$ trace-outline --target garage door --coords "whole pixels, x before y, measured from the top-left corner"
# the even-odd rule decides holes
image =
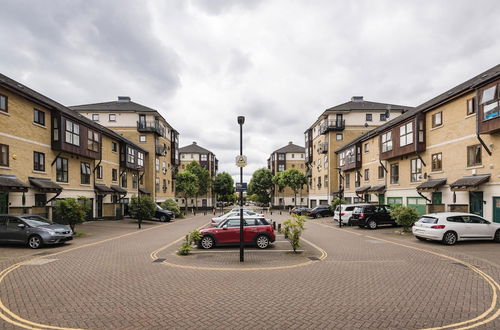
[[[426,212],[426,201],[424,198],[418,197],[408,197],[407,200],[407,206],[410,207],[414,208],[420,216]]]

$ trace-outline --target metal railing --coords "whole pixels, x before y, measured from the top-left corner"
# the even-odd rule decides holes
[[[329,131],[336,131],[343,130],[345,127],[345,120],[326,120],[320,127],[320,134],[324,134]]]

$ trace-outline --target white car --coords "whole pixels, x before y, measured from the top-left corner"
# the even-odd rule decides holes
[[[420,240],[424,240],[428,239],[441,241],[447,245],[452,245],[461,240],[493,240],[500,243],[500,223],[496,223],[488,221],[477,215],[468,213],[448,212],[443,213],[436,213],[423,215],[412,227],[412,231],[416,238]]]
[[[225,214],[218,217],[215,217],[211,219],[211,223],[212,225],[216,225],[229,217],[235,217],[240,215],[239,209],[238,211],[231,211]],[[255,217],[264,217],[263,215],[249,210],[243,210],[243,216],[246,217],[250,216]]]
[[[333,220],[334,220],[338,222],[340,218],[340,213],[342,217],[342,224],[345,224],[350,225],[350,223],[351,217],[353,212],[356,207],[366,205],[370,205],[368,204],[340,204],[339,206],[338,204],[334,212]]]

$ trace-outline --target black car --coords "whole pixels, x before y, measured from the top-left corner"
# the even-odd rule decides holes
[[[389,207],[386,205],[363,205],[355,208],[352,215],[350,223],[353,225],[357,225],[361,228],[365,227],[371,229],[376,229],[380,225],[397,225],[395,221],[391,216]]]
[[[167,222],[174,218],[174,214],[172,211],[168,210],[166,210],[157,205],[157,208],[155,212],[155,216],[154,217],[158,219],[162,222]]]
[[[331,216],[333,216],[334,212],[329,205],[320,205],[306,212],[309,217],[315,218]]]
[[[306,213],[312,209],[305,207],[294,207],[291,211],[292,214],[301,215],[305,215],[309,213]]]

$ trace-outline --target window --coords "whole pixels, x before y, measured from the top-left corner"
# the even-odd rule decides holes
[[[364,179],[365,181],[369,181],[369,169],[365,169],[364,172]]]
[[[133,148],[127,147],[127,162],[131,164],[134,164],[135,162],[135,153]]]
[[[92,120],[95,121],[99,121],[99,114],[92,114]]]
[[[418,158],[416,158],[411,160],[411,178],[410,176],[411,182],[417,182],[421,180],[422,167],[422,163],[420,159]]]
[[[441,171],[442,169],[442,153],[438,153],[436,154],[432,154],[431,159],[431,165],[432,171]]]
[[[348,173],[346,174],[345,175],[345,186],[346,188],[350,188],[350,174]]]
[[[90,172],[91,174],[90,168],[90,164],[85,162],[81,162],[81,184],[90,184]]]
[[[137,165],[142,167],[143,165],[144,167],[144,153],[140,152],[138,152],[137,155]]]
[[[139,142],[146,142],[146,135],[140,135],[139,140]]]
[[[201,156],[201,161],[207,161],[208,160],[207,155],[208,154],[201,154],[200,158]]]
[[[97,179],[103,179],[103,167],[100,165],[98,165],[96,170],[97,174]]]
[[[0,144],[0,166],[3,166],[8,167],[9,165],[9,146],[4,144]]]
[[[160,180],[161,179],[157,178],[155,180],[155,192],[158,192],[156,193],[160,192]]]
[[[112,152],[117,152],[117,144],[116,142],[112,142],[111,146]]]
[[[327,169],[328,167],[328,156],[325,156],[324,159],[324,168]]]
[[[360,185],[361,177],[359,172],[356,172],[355,175],[354,180],[355,178],[355,185],[356,189],[358,187],[360,187],[361,183]]]
[[[138,185],[138,178],[137,174],[132,174],[132,188],[137,189]]]
[[[433,115],[432,116],[432,128],[437,127],[442,125],[442,112],[439,112]]]
[[[8,112],[8,100],[7,96],[3,95],[0,94],[0,111]]]
[[[411,122],[400,127],[400,147],[408,145],[412,143],[413,143],[413,123]]]
[[[385,170],[383,166],[378,166],[378,179],[383,179],[385,175]]]
[[[157,157],[155,160],[155,168],[156,172],[159,172],[160,170],[160,161]]]
[[[91,130],[88,130],[88,150],[95,151],[93,152],[98,152],[100,151],[99,144],[99,133],[96,132]]]
[[[301,158],[304,158],[304,154],[301,154]]]
[[[59,157],[56,161],[56,181],[61,182],[68,182],[68,159]]]
[[[292,153],[291,156],[291,158],[296,158],[294,156],[296,155]]]
[[[57,118],[54,118],[53,121],[53,137],[54,141],[59,141],[59,122]]]
[[[341,133],[337,133],[336,136],[336,140],[339,141],[343,140],[343,134]]]
[[[118,173],[117,169],[112,169],[112,181],[116,182],[118,179]]]
[[[483,91],[481,95],[482,95],[481,100],[481,105],[483,105],[484,115],[483,120],[486,120],[499,117],[500,115],[499,97],[497,91],[497,86],[495,85]]]
[[[281,172],[285,170],[285,165],[283,164],[279,164],[278,167],[278,172]]]
[[[34,170],[36,171],[40,171],[44,172],[45,170],[45,154],[40,152],[34,152]]]
[[[45,112],[42,111],[37,109],[34,109],[34,123],[36,123],[40,125],[45,126]]]
[[[366,114],[366,121],[372,121],[372,114]]]
[[[390,169],[390,175],[391,175],[390,179],[390,183],[393,184],[398,184],[399,182],[399,166],[396,162],[396,164],[391,164]]]
[[[45,206],[47,201],[46,194],[35,194],[35,206],[38,207],[43,207]]]
[[[467,115],[471,115],[475,113],[475,103],[474,98],[472,98],[467,100]]]
[[[66,123],[66,127],[65,142],[71,144],[78,146],[80,145],[79,134],[79,125],[67,120]]]
[[[280,153],[279,155],[278,153],[278,160],[285,160],[285,154]]]
[[[321,184],[321,176],[318,176],[318,181],[317,185],[318,189],[321,189],[322,185]]]
[[[474,145],[472,146],[468,146],[467,149],[467,166],[475,166],[480,165],[482,164],[481,153],[481,145]]]
[[[116,114],[109,114],[109,121],[115,122],[116,120]]]
[[[329,180],[328,179],[328,175],[324,175],[324,184],[326,188],[328,185]]]
[[[121,176],[121,187],[126,188],[127,186],[127,174],[125,171]]]
[[[167,180],[165,179],[163,179],[162,191],[165,193],[167,190]]]
[[[190,155],[192,160],[193,158],[194,160],[194,155],[193,154]]]
[[[383,113],[381,114],[380,115],[380,121],[386,121],[387,119],[386,115],[387,114]]]
[[[181,154],[181,158],[184,159],[185,158],[185,154]]]
[[[383,134],[381,138],[382,140],[382,152],[384,152],[391,151],[393,143],[392,142],[392,132],[388,132],[384,134]]]
[[[364,146],[364,151],[365,153],[369,152],[369,143],[365,143]]]
[[[341,152],[339,156],[339,166],[341,166],[341,167],[345,165],[345,153],[343,152]]]

